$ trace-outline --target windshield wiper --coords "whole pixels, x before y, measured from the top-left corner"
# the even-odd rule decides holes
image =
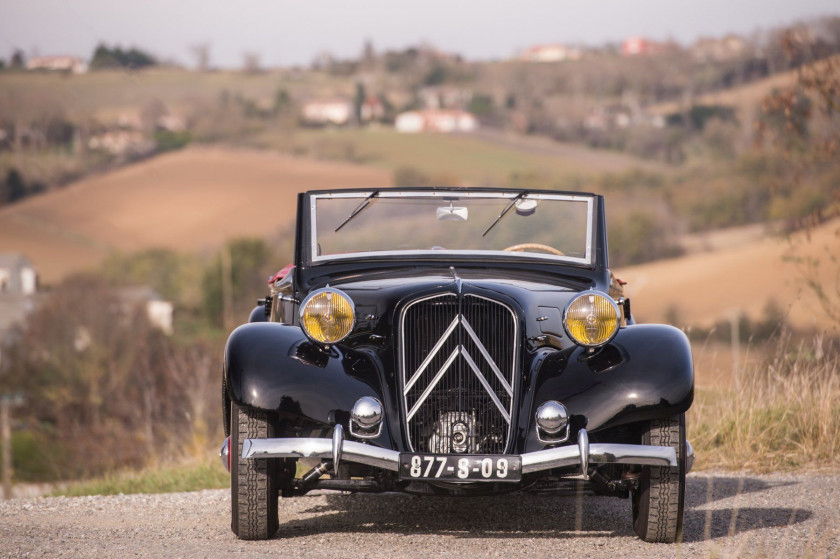
[[[370,200],[375,197],[379,195],[380,190],[375,190],[365,198],[348,216],[333,232],[337,232],[353,219],[357,215],[362,211],[370,204]]]
[[[528,191],[523,191],[512,199],[497,217],[484,232],[481,237],[483,237],[504,217],[514,205],[517,201],[521,199],[529,193]]]

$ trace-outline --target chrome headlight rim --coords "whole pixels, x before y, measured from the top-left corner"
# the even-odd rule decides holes
[[[313,290],[304,298],[299,307],[298,315],[300,328],[307,337],[309,339],[316,344],[327,347],[339,343],[347,338],[354,331],[356,315],[355,304],[352,298],[340,289],[329,287]],[[351,310],[353,324],[343,336],[332,341],[325,341],[319,340],[312,335],[306,328],[305,315],[306,308],[313,298],[314,298],[324,293],[331,293],[340,296],[348,302]]]
[[[564,330],[571,341],[580,346],[587,348],[595,348],[602,347],[610,343],[616,337],[621,325],[621,317],[620,310],[617,304],[608,294],[596,289],[590,289],[579,293],[570,300],[564,308],[562,318]],[[583,297],[591,296],[592,295],[602,297],[612,306],[615,316],[615,326],[611,335],[603,341],[598,343],[587,343],[578,339],[572,334],[568,325],[568,313],[571,306],[579,299]]]

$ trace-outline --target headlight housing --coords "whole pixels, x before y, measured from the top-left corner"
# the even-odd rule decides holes
[[[354,304],[348,295],[337,289],[331,288],[325,288],[314,291],[307,296],[301,304],[299,315],[301,327],[306,335],[315,342],[323,344],[334,344],[346,338],[351,332],[355,323],[355,311]]]
[[[608,343],[616,334],[620,325],[620,313],[617,305],[608,295],[594,290],[590,290],[581,293],[571,300],[564,311],[563,319],[564,327],[572,340],[578,344],[587,347],[597,347]]]

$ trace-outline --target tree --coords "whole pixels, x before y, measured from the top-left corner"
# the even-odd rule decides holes
[[[21,175],[18,170],[13,168],[8,171],[5,181],[3,192],[5,196],[5,202],[12,203],[25,197],[27,193],[26,185]]]
[[[105,44],[100,43],[95,49],[89,65],[91,69],[112,69],[116,68],[137,69],[149,66],[156,65],[157,61],[149,54],[137,48],[133,47],[128,50],[123,50],[119,45],[109,49]]]
[[[190,46],[190,50],[196,62],[196,69],[201,72],[205,72],[209,70],[210,62],[210,55],[211,47],[210,43],[201,43]]]
[[[227,320],[235,322],[243,320],[255,305],[258,297],[265,295],[267,288],[264,280],[271,273],[267,267],[271,254],[268,246],[262,239],[242,238],[229,242],[212,264],[205,269],[203,281],[204,312],[209,321],[219,327],[225,326],[225,314],[230,315]],[[232,304],[233,309],[225,309],[226,301]]]
[[[364,85],[361,81],[357,81],[355,86],[354,109],[354,115],[357,123],[361,123],[361,110],[366,98],[366,90]]]
[[[275,117],[286,112],[289,112],[292,107],[292,100],[288,92],[285,88],[280,88],[276,90],[272,109],[272,113]]]
[[[261,72],[260,61],[260,55],[256,52],[251,51],[243,53],[243,65],[242,69],[244,73],[253,74]]]
[[[25,56],[22,50],[16,49],[13,54],[10,60],[10,67],[16,69],[21,69],[25,68]]]
[[[369,39],[364,42],[363,51],[361,57],[361,66],[363,70],[368,71],[375,69],[377,57],[372,41]]]

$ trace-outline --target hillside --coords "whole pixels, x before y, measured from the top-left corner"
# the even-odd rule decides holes
[[[190,149],[165,155],[109,173],[85,179],[65,188],[0,209],[0,251],[21,251],[38,266],[43,281],[52,284],[68,273],[96,265],[111,250],[131,251],[160,246],[181,250],[202,250],[217,247],[231,236],[269,236],[287,227],[294,219],[297,192],[308,189],[343,187],[379,187],[391,185],[391,175],[386,172],[350,164],[326,162],[264,152],[213,149]]]
[[[768,301],[774,300],[787,312],[792,323],[800,327],[827,327],[831,324],[812,291],[805,287],[805,266],[791,259],[818,259],[820,263],[816,278],[829,292],[840,287],[840,263],[835,256],[840,253],[840,221],[836,219],[813,230],[810,234],[800,233],[788,240],[775,236],[766,236],[762,239],[745,241],[740,229],[732,230],[733,242],[727,247],[627,268],[616,270],[617,275],[627,282],[626,293],[631,298],[635,315],[643,322],[664,321],[669,313],[676,312],[682,326],[696,325],[709,326],[718,321],[727,320],[734,314],[746,313],[750,318],[760,319]],[[714,246],[720,246],[724,233],[717,232]]]
[[[350,187],[379,187],[391,185],[391,173],[384,169],[262,152],[216,148],[192,148],[81,181],[74,185],[0,209],[0,251],[22,251],[38,266],[44,281],[53,284],[68,273],[96,265],[112,250],[130,251],[159,246],[188,251],[210,250],[233,236],[251,235],[269,237],[289,227],[294,220],[296,192],[313,188]],[[791,255],[822,260],[818,275],[823,285],[836,285],[840,268],[828,256],[840,253],[840,224],[836,220],[813,231],[809,241],[802,233],[787,241],[751,227],[713,232],[691,240],[696,246],[688,256],[617,270],[619,276],[628,281],[627,292],[641,321],[661,321],[675,312],[682,325],[708,325],[742,311],[758,319],[770,298],[789,311],[793,322],[800,326],[828,324],[812,294],[803,288],[802,267],[785,260]]]
[[[698,96],[692,99],[692,103],[702,105],[719,105],[733,107],[740,119],[751,121],[763,98],[774,91],[784,89],[794,85],[797,81],[797,71],[794,70],[773,75],[742,85]],[[679,102],[669,102],[650,106],[646,109],[651,113],[665,116],[679,111],[683,108]],[[840,56],[834,56],[835,62],[840,60]]]

